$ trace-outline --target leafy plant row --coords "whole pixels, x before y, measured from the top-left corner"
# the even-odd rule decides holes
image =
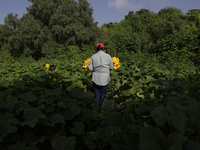
[[[75,149],[112,149],[116,150],[127,149],[138,149],[145,150],[156,149],[197,150],[200,146],[200,108],[199,93],[200,89],[199,76],[199,69],[195,67],[188,67],[188,66],[170,69],[163,65],[158,63],[156,59],[145,59],[144,55],[139,54],[132,56],[133,60],[121,62],[121,67],[117,70],[110,71],[112,80],[109,86],[109,91],[103,105],[103,109],[99,114],[98,107],[94,98],[93,89],[91,79],[91,73],[85,73],[82,66],[83,62],[74,62],[62,60],[32,61],[29,59],[21,61],[16,61],[12,60],[1,62],[0,75],[0,149],[6,149],[10,150],[19,149],[25,150],[56,149],[54,150]],[[49,72],[45,66],[46,63],[50,64]]]

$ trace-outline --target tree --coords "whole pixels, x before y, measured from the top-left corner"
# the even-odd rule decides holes
[[[129,15],[125,15],[125,20],[129,21],[129,23],[132,29],[131,30],[132,33],[139,33],[145,35],[147,34],[148,30],[148,26],[151,25],[151,22],[152,24],[154,19],[155,21],[155,17],[154,13],[149,11],[150,10],[144,9],[142,9],[138,11],[134,14],[134,13],[135,12],[131,11],[127,14]]]
[[[0,25],[0,50],[2,46],[3,48],[4,44],[8,43],[8,34],[9,33],[5,32],[9,30],[9,27],[6,25]]]
[[[80,45],[89,43],[95,41],[97,36],[94,31],[98,31],[97,24],[94,20],[92,16],[93,10],[87,0],[77,0],[79,1],[71,0],[27,0],[33,4],[27,8],[27,13],[20,19],[19,34],[22,38],[22,43],[24,47],[24,51],[27,55],[31,55],[37,57],[44,55],[55,55],[55,48],[57,44],[61,44],[66,46],[71,45]]]
[[[133,16],[134,15],[134,11],[129,11],[128,15],[125,15],[125,20],[127,20]]]
[[[17,18],[18,14],[13,15],[13,13],[9,13],[4,19],[4,20],[5,25],[7,25],[11,28],[15,29],[19,27],[19,19]]]
[[[172,6],[173,7],[165,7],[165,8],[160,10],[158,13],[159,17],[163,18],[162,19],[162,20],[166,20],[164,21],[169,20],[172,18],[176,17],[183,16],[183,14],[181,10]]]
[[[0,31],[0,47],[3,47],[1,46],[7,45],[7,49],[10,49],[10,46],[15,47],[13,48],[18,49],[22,46],[21,45],[20,43],[22,42],[20,37],[19,36],[20,34],[19,33],[20,19],[17,18],[18,15],[17,14],[13,15],[13,13],[8,14],[4,19],[4,23],[6,24],[2,25],[1,24]],[[8,45],[6,44],[10,43],[10,45]],[[13,50],[12,52],[14,52]]]
[[[18,15],[17,14],[13,15],[13,13],[8,14],[4,19],[4,23],[6,24],[0,26],[0,34],[1,32],[0,37],[2,42],[2,40],[5,41],[1,43],[8,43],[9,39],[9,37],[13,36],[14,34],[15,36],[18,31],[19,25],[19,19],[17,17]]]
[[[189,15],[196,15],[200,14],[200,9],[193,9],[189,10],[186,14]]]

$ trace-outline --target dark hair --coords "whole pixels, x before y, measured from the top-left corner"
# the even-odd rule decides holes
[[[102,46],[100,45],[98,45],[96,49],[97,51],[102,50],[104,49],[100,47]]]
[[[105,49],[107,54],[108,51],[106,50],[108,49],[104,47],[104,51]]]

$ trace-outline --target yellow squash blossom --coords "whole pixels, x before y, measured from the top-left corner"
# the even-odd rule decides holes
[[[112,70],[116,70],[120,67],[121,63],[119,62],[119,58],[113,57],[112,56],[112,60],[114,64],[114,69]]]
[[[112,56],[112,60],[114,64],[114,69],[112,70],[116,70],[120,67],[121,63],[119,62],[119,58],[113,57]],[[88,59],[84,61],[83,68],[85,68],[85,72],[89,73],[90,71],[88,68],[89,63],[91,59],[92,58],[88,58]]]
[[[85,68],[85,72],[89,73],[90,71],[88,68],[89,63],[91,59],[92,58],[88,58],[87,61],[86,59],[83,65],[83,68]]]
[[[46,64],[46,68],[49,68],[45,71],[49,71],[49,69],[50,65],[48,64]]]
[[[46,64],[46,66],[49,70],[50,65],[48,64]]]

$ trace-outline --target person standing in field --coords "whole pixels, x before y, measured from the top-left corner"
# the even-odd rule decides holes
[[[104,46],[102,43],[98,43],[96,46],[96,49],[97,53],[93,55],[92,56],[90,62],[88,66],[88,68],[92,73],[92,80],[94,88],[95,94],[95,98],[99,107],[99,111],[101,110],[103,101],[106,96],[110,80],[110,69],[111,71],[114,67],[113,60],[112,62],[111,56],[104,51]]]

